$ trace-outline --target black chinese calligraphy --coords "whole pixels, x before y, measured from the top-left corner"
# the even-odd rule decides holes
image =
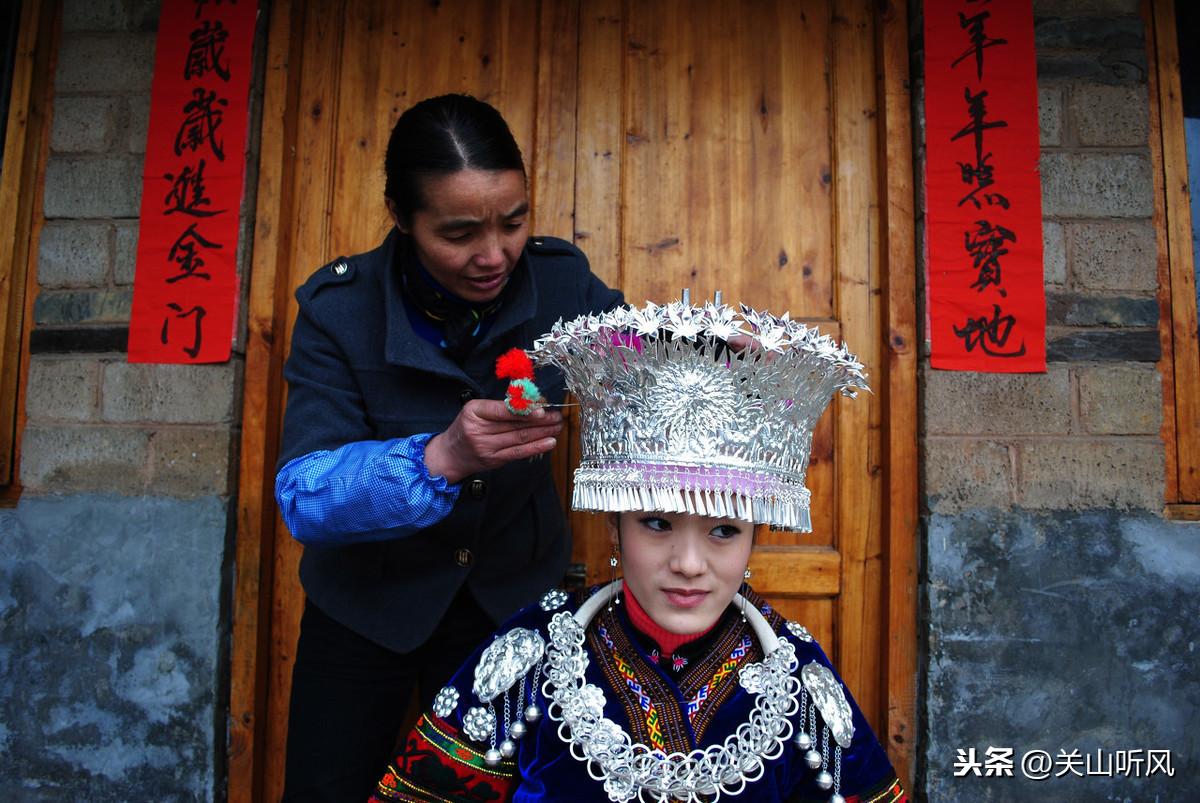
[[[226,210],[214,210],[201,208],[211,206],[211,199],[205,194],[204,173],[206,163],[205,159],[200,159],[194,171],[190,165],[186,165],[176,174],[167,173],[163,176],[173,183],[164,198],[164,214],[180,213],[196,217],[210,217]]]
[[[163,345],[168,345],[170,341],[169,334],[171,320],[185,319],[189,317],[194,317],[194,332],[191,346],[184,346],[182,350],[195,360],[200,352],[203,340],[203,319],[207,313],[204,307],[197,305],[185,310],[178,303],[170,302],[166,306],[175,313],[173,316],[169,315],[164,318],[160,334],[160,340]]]
[[[963,183],[970,185],[974,184],[974,188],[958,202],[958,207],[970,201],[977,210],[983,206],[976,195],[995,184],[994,167],[989,161],[992,156],[991,152],[984,153],[984,132],[990,129],[1007,127],[1007,122],[1002,120],[987,121],[986,97],[989,93],[985,90],[973,94],[969,87],[964,89],[964,95],[967,103],[970,122],[950,138],[952,142],[969,135],[973,136],[974,156],[974,163],[957,162],[960,169]],[[984,192],[984,199],[988,205],[997,205],[1007,210],[1011,204],[1005,196],[997,192]]]
[[[179,157],[185,148],[194,151],[206,143],[219,160],[224,161],[224,140],[217,141],[217,131],[222,125],[224,114],[222,107],[228,106],[229,100],[222,98],[218,98],[215,91],[206,92],[203,88],[197,88],[192,91],[193,98],[183,107],[184,119],[175,138],[174,153]]]
[[[229,35],[221,21],[211,22],[205,20],[200,27],[190,33],[189,38],[191,42],[184,66],[184,79],[201,78],[212,72],[226,82],[231,78],[227,61],[223,63],[224,51],[224,44]]]
[[[955,67],[965,59],[973,55],[975,59],[977,71],[977,79],[982,80],[984,68],[984,51],[988,48],[1006,44],[1008,40],[989,38],[984,30],[986,21],[991,16],[989,12],[983,12],[969,17],[959,11],[960,27],[968,32],[970,45],[961,55],[952,62],[951,67]]]
[[[1001,258],[1010,252],[1005,243],[1017,243],[1017,236],[1013,231],[1002,226],[994,225],[986,220],[976,220],[976,230],[964,232],[964,246],[972,261],[977,273],[976,280],[969,286],[981,292],[990,285],[1000,288],[1002,278],[1001,271]],[[1002,287],[999,292],[1002,297],[1008,295]]]
[[[989,318],[986,314],[975,318],[969,317],[963,327],[953,326],[954,334],[963,341],[965,351],[969,353],[978,346],[984,353],[994,357],[1011,358],[1023,356],[1027,350],[1023,339],[1017,350],[1003,351],[1017,322],[1016,317],[1010,314],[1002,314],[1001,307],[997,304],[993,304],[993,315]]]
[[[211,275],[200,270],[206,264],[201,252],[197,253],[197,248],[212,249],[220,249],[224,247],[218,243],[205,238],[196,231],[196,223],[192,223],[180,236],[171,247],[168,254],[168,260],[178,265],[181,272],[166,279],[167,284],[174,283],[184,279],[193,278],[207,280],[211,280]]]

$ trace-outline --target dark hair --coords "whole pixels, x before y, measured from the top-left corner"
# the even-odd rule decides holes
[[[520,170],[524,176],[524,165],[520,150],[507,124],[499,112],[486,102],[465,94],[448,94],[422,100],[405,111],[392,129],[385,158],[385,197],[391,200],[402,220],[408,220],[414,211],[423,208],[422,182],[426,177],[450,174],[465,169],[492,170]]]

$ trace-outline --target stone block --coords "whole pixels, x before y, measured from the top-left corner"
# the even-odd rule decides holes
[[[132,0],[130,15],[130,26],[132,30],[143,31],[157,31],[161,0]]]
[[[129,97],[127,101],[128,105],[127,124],[125,139],[128,152],[140,154],[145,154],[147,141],[150,98],[148,94]]]
[[[20,475],[23,487],[31,492],[62,493],[77,491],[92,491],[125,494],[140,494],[146,489],[149,442],[149,433],[129,428],[42,426],[29,425],[25,429],[22,442]]]
[[[136,264],[137,245],[139,234],[139,227],[137,221],[119,223],[116,227],[113,266],[113,277],[116,284],[121,285],[132,285],[134,281]]]
[[[925,369],[923,401],[925,432],[932,435],[969,435],[1066,434],[1071,428],[1071,397],[1069,372],[1064,368],[1053,368],[1044,374],[993,374]]]
[[[71,92],[116,92],[149,93],[154,63],[155,35],[143,33],[109,34],[86,34],[70,33],[63,36],[59,51],[55,86],[58,93]]]
[[[1141,154],[1078,152],[1044,153],[1041,158],[1043,214],[1054,217],[1131,217],[1148,218],[1153,212],[1153,186],[1148,156]]]
[[[111,230],[107,224],[75,222],[49,222],[42,228],[39,243],[38,274],[39,284],[44,288],[57,288],[101,285],[105,284],[112,259]]]
[[[1122,86],[1080,85],[1072,89],[1069,107],[1078,144],[1086,146],[1146,146],[1149,138],[1149,113],[1146,86]]]
[[[113,422],[222,423],[231,421],[236,377],[235,366],[231,363],[208,365],[166,365],[121,363],[106,364],[102,381],[102,419]]]
[[[1122,330],[1118,329],[1077,331],[1047,329],[1047,361],[1052,362],[1084,362],[1088,361],[1129,362],[1157,362],[1161,355],[1161,345],[1157,330]]]
[[[1039,14],[1035,18],[1035,43],[1037,50],[1055,49],[1066,50],[1096,50],[1107,51],[1136,49],[1143,46],[1143,26],[1138,16],[1097,16],[1085,19],[1045,16]]]
[[[1040,141],[1042,147],[1061,145],[1062,115],[1062,93],[1059,87],[1040,87],[1038,93],[1038,110]]]
[[[1084,431],[1090,434],[1157,434],[1161,426],[1162,400],[1160,375],[1154,365],[1111,365],[1086,367],[1078,370],[1081,422]]]
[[[1049,292],[1047,296],[1047,323],[1052,326],[1156,327],[1158,320],[1159,310],[1156,298],[1134,298],[1123,296],[1091,296],[1068,292]]]
[[[98,388],[100,369],[97,361],[84,359],[57,359],[34,356],[30,359],[25,401],[26,413],[30,422],[35,425],[48,420],[86,421],[96,418]]]
[[[1140,48],[1119,51],[1043,51],[1037,54],[1037,73],[1039,85],[1056,83],[1067,84],[1089,83],[1108,84],[1146,84],[1148,72],[1145,50]]]
[[[1030,440],[1018,444],[1017,505],[1038,509],[1078,509],[1111,507],[1125,509],[1161,510],[1163,503],[1165,462],[1162,444],[1156,440],[1125,438],[1099,440],[1061,439]]]
[[[949,513],[982,508],[1006,508],[1011,505],[1013,490],[1012,464],[1009,448],[1004,444],[970,438],[933,436],[925,438],[923,443],[924,489],[927,505],[932,512]]]
[[[65,0],[62,7],[62,31],[67,32],[108,32],[124,30],[128,21],[124,0]]]
[[[131,319],[132,288],[110,290],[49,291],[40,293],[34,303],[34,322],[40,326],[56,326],[80,324],[124,323]]]
[[[121,102],[118,98],[63,95],[55,100],[50,142],[51,150],[58,153],[98,153],[107,150],[113,143],[118,125],[118,118]]]
[[[141,158],[132,156],[86,157],[52,157],[47,162],[44,192],[44,211],[47,218],[133,218],[139,215],[141,188]]]
[[[1151,294],[1157,290],[1157,245],[1153,223],[1149,219],[1129,222],[1109,221],[1094,223],[1080,223],[1069,225],[1067,235],[1070,266],[1074,287],[1083,290],[1139,292]]]
[[[224,495],[229,494],[230,462],[234,453],[231,431],[227,428],[215,429],[167,429],[156,432],[152,438],[151,483],[156,493],[176,497],[185,497],[211,495]]]
[[[1067,264],[1065,238],[1063,226],[1055,222],[1043,220],[1043,260],[1044,282],[1049,285],[1065,285],[1067,280]]]

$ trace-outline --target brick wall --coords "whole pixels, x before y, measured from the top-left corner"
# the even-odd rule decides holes
[[[124,352],[134,276],[141,180],[159,3],[153,0],[64,0],[53,104],[32,330],[20,472],[23,494],[17,507],[0,513],[0,799],[15,801],[84,797],[98,801],[223,799],[228,673],[228,587],[231,568],[231,498],[238,432],[241,358],[215,366],[128,365]]]

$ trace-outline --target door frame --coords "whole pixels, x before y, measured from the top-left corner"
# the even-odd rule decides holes
[[[239,466],[232,631],[228,765],[228,799],[233,803],[261,800],[269,681],[274,560],[273,540],[278,515],[273,496],[275,459],[278,454],[287,303],[287,272],[276,268],[291,261],[290,220],[295,194],[288,165],[297,157],[291,147],[303,109],[298,108],[299,78],[303,70],[303,0],[274,0],[270,4],[255,231],[248,297],[245,374]],[[880,170],[877,190],[882,278],[880,305],[884,376],[873,383],[882,405],[882,453],[877,461],[883,476],[885,601],[882,654],[886,662],[881,693],[888,702],[879,734],[903,783],[910,789],[915,765],[917,654],[917,559],[918,527],[916,253],[907,5],[903,0],[874,3],[876,18],[873,43]],[[543,24],[551,23],[563,4],[543,0]]]

